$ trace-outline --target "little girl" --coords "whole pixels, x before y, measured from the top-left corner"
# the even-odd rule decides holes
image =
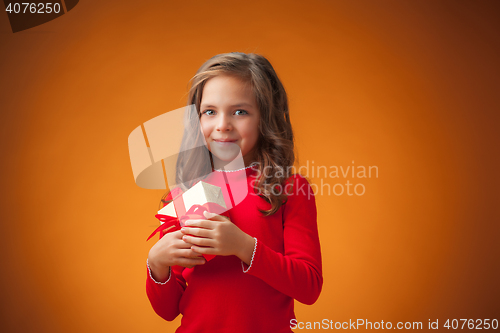
[[[323,278],[315,199],[308,181],[299,174],[290,174],[294,161],[294,145],[286,92],[272,66],[266,58],[257,54],[229,53],[215,56],[202,65],[194,77],[188,98],[188,104],[196,106],[203,135],[209,150],[218,145],[222,146],[232,143],[239,146],[246,168],[224,171],[214,169],[213,174],[222,173],[234,177],[244,175],[248,181],[248,194],[243,201],[230,210],[231,220],[224,216],[206,212],[205,219],[187,221],[181,230],[167,233],[151,248],[148,258],[147,295],[155,312],[169,322],[182,313],[181,325],[175,332],[260,332],[291,332],[295,322],[294,299],[305,304],[314,304],[321,291]],[[207,262],[202,255],[217,255]],[[168,193],[169,200],[177,194]]]

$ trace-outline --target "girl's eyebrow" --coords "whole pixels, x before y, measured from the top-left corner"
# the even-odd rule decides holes
[[[240,104],[230,105],[230,107],[244,107],[242,106],[252,107],[252,105],[248,103],[238,103]],[[217,108],[216,106],[209,104],[201,104],[201,108]]]

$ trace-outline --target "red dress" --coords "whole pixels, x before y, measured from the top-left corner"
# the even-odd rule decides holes
[[[148,271],[146,286],[147,295],[155,312],[167,321],[174,320],[179,314],[183,315],[180,326],[175,333],[227,332],[272,333],[291,332],[291,320],[295,318],[294,309],[294,299],[305,304],[313,304],[319,296],[323,284],[321,254],[317,226],[317,215],[314,194],[307,180],[299,175],[292,175],[293,190],[286,203],[273,215],[264,217],[257,209],[268,209],[272,206],[254,193],[253,182],[257,173],[256,169],[249,168],[234,172],[225,172],[226,177],[239,177],[247,175],[248,194],[243,201],[230,211],[232,221],[243,231],[256,239],[256,243],[250,267],[235,256],[218,256],[202,265],[196,266],[190,269],[179,266],[172,266],[170,278],[164,285],[154,281]],[[216,172],[215,177],[222,176],[223,172]]]

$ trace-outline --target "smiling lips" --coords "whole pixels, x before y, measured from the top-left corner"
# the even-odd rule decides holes
[[[224,140],[212,140],[215,142],[222,145],[227,145],[233,143],[234,143],[238,140],[232,140],[226,139]]]

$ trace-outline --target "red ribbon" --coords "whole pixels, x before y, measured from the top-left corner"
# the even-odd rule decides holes
[[[220,215],[224,216],[229,217],[228,212],[224,212],[225,208],[215,203],[209,202],[202,205],[195,204],[184,214],[182,214],[179,218],[161,214],[157,214],[154,216],[163,222],[147,239],[148,240],[153,237],[156,233],[160,232],[160,238],[164,236],[167,232],[168,233],[179,230],[186,220],[197,219],[206,219],[203,213],[206,211]],[[204,254],[203,257],[208,261],[214,258],[215,255]]]

